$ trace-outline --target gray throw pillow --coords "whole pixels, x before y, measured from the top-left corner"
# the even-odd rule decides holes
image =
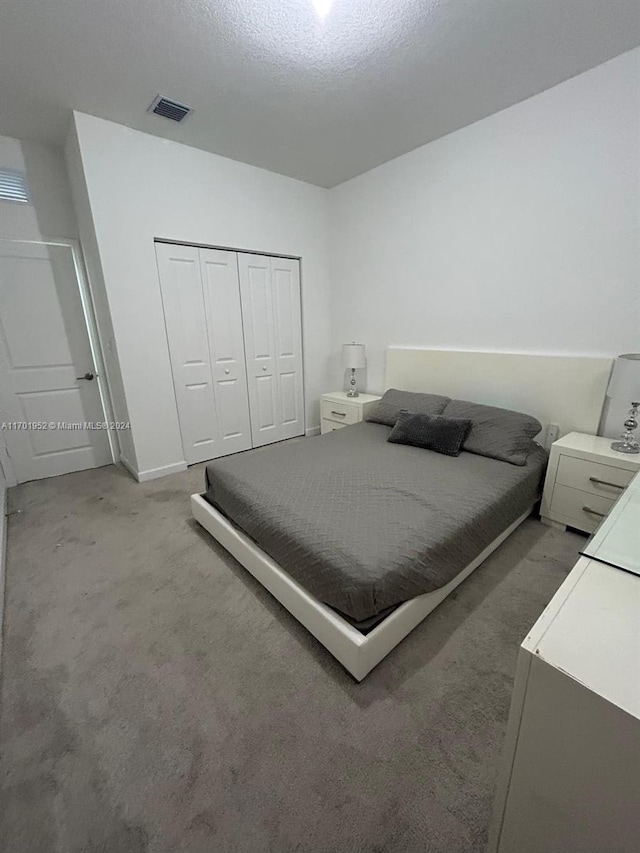
[[[393,443],[406,444],[431,450],[446,455],[459,456],[464,441],[471,427],[471,421],[467,419],[451,418],[435,415],[418,414],[406,411],[401,411],[387,440]]]
[[[439,415],[450,401],[449,397],[425,393],[404,391],[396,389],[390,389],[385,392],[380,401],[368,411],[365,420],[371,422],[384,424],[388,426],[394,426],[397,418],[401,410],[405,410],[420,414]]]
[[[450,400],[443,412],[444,417],[466,418],[472,421],[471,429],[463,444],[463,450],[521,466],[525,465],[529,453],[533,446],[533,439],[541,429],[541,423],[532,416],[514,411],[458,400]]]

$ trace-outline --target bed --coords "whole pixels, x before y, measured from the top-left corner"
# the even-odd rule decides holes
[[[540,495],[547,453],[535,442],[522,465],[464,451],[454,458],[416,447],[387,442],[392,426],[379,423],[361,423],[325,435],[255,450],[207,464],[205,493],[191,496],[194,518],[231,552],[359,681],[501,543],[530,514]],[[515,371],[530,378],[526,392],[545,428],[595,432],[612,360],[608,359],[461,353],[422,350],[389,350],[386,385],[443,394],[504,407],[518,405],[517,395],[503,379]],[[545,444],[546,429],[537,438]],[[494,373],[486,371],[490,358]]]
[[[389,443],[390,426],[364,422],[314,438],[217,460],[207,465],[205,499],[253,540],[306,590],[357,626],[418,595],[442,587],[539,499],[546,452],[536,444],[523,467],[464,451],[457,458],[411,446]]]

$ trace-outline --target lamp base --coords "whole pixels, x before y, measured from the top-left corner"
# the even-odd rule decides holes
[[[624,423],[625,431],[621,436],[621,441],[614,442],[610,445],[612,449],[618,452],[629,454],[638,454],[640,451],[640,446],[637,440],[633,434],[638,425],[637,418],[640,402],[632,401],[630,410],[627,418]]]
[[[640,451],[640,447],[637,442],[631,441],[633,442],[615,441],[617,442],[612,442],[610,446],[612,450],[623,453],[632,454],[638,454]]]
[[[347,392],[347,397],[354,398],[352,397],[357,397],[360,395],[356,389],[357,388],[355,376],[355,369],[351,367],[351,371],[350,386]]]

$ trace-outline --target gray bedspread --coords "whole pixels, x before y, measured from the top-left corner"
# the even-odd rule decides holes
[[[465,452],[454,458],[416,447],[387,443],[390,427],[372,423],[361,423],[322,436],[274,445],[214,461],[206,466],[206,498],[252,538],[272,558],[314,596],[355,620],[364,620],[392,606],[445,585],[538,498],[547,455],[537,444],[523,467]]]

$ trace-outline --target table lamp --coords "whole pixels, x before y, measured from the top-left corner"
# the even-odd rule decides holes
[[[640,401],[640,353],[622,354],[616,359],[606,392],[608,397],[612,399],[622,399],[632,402],[628,417],[624,422],[625,432],[621,437],[621,441],[612,442],[611,448],[617,452],[637,454],[640,450],[640,446],[633,434],[638,425],[637,418]]]
[[[359,397],[356,387],[355,370],[366,367],[365,350],[365,345],[353,342],[350,344],[343,344],[342,349],[342,356],[343,368],[351,370],[350,388],[347,392],[347,397]]]

